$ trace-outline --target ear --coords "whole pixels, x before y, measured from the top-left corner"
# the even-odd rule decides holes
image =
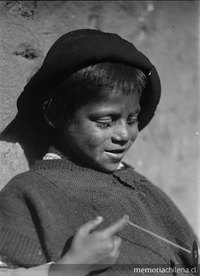
[[[55,99],[51,98],[44,102],[43,107],[43,113],[45,120],[48,124],[48,125],[57,130],[60,130],[63,124],[62,121],[62,115],[64,114],[61,114],[63,109],[60,105],[58,107],[58,102],[55,101]]]

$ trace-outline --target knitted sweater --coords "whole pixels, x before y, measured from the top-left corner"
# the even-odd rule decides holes
[[[104,221],[97,229],[102,229],[119,219],[125,214],[129,215],[131,221],[180,245],[191,250],[192,243],[195,237],[190,227],[181,214],[171,201],[160,189],[149,182],[146,178],[139,174],[132,167],[126,167],[111,174],[99,172],[88,168],[82,167],[65,158],[60,159],[39,161],[27,172],[15,176],[4,188],[0,193],[0,255],[5,255],[11,261],[21,266],[34,266],[50,261],[56,261],[69,248],[71,239],[80,226],[99,215],[104,216]],[[118,234],[122,239],[121,252],[117,262],[121,265],[116,266],[121,272],[117,274],[113,267],[102,273],[102,275],[133,275],[130,270],[130,264],[145,266],[155,265],[170,267],[170,259],[175,263],[187,268],[191,267],[191,257],[188,253],[174,247],[134,227],[127,225]],[[126,270],[125,274],[121,273]]]

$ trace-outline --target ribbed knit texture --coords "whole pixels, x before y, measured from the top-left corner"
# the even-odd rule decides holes
[[[110,174],[100,172],[79,166],[63,157],[57,160],[46,160],[37,162],[32,169],[13,178],[0,193],[0,255],[5,255],[11,261],[24,266],[35,266],[50,261],[57,261],[70,245],[70,239],[81,225],[99,215],[103,216],[105,221],[97,228],[101,230],[127,213],[131,221],[168,239],[190,250],[195,236],[184,218],[174,205],[161,190],[149,182],[146,178],[135,172],[133,168],[128,167]],[[134,264],[149,265],[153,264],[159,266],[165,265],[170,266],[170,258],[177,264],[187,267],[191,267],[191,256],[187,253],[171,246],[131,226],[127,225],[119,234],[122,239],[121,253],[118,260],[118,264]],[[115,266],[102,273],[102,275],[132,275],[127,266]]]

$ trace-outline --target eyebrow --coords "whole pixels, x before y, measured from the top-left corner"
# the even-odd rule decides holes
[[[139,107],[132,113],[130,114],[134,115],[138,115],[140,113],[141,109],[141,107]]]
[[[99,110],[101,111],[94,112],[91,114],[88,115],[92,118],[93,118],[101,116],[108,116],[115,115],[119,115],[121,114],[117,111],[105,110]],[[141,110],[141,109],[139,106],[133,113],[129,113],[133,116],[138,115]]]

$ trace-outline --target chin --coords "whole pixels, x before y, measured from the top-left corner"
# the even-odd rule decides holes
[[[112,173],[118,169],[119,163],[115,163],[113,164],[104,165],[102,166],[103,165],[98,165],[98,167],[96,167],[97,170],[103,172],[108,173]]]

